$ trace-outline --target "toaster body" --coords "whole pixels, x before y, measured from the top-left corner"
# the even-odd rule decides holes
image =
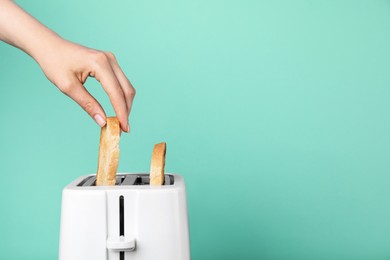
[[[164,185],[160,186],[149,186],[149,174],[134,173],[130,174],[117,174],[116,186],[95,186],[96,176],[92,175],[81,176],[63,189],[62,200],[59,255],[59,260],[190,260],[190,252],[189,231],[185,185],[182,176],[175,174],[166,174]]]

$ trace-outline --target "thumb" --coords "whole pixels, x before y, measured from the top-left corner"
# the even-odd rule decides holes
[[[71,98],[84,109],[97,124],[101,127],[103,127],[106,123],[106,115],[102,107],[98,102],[86,89],[80,82],[75,82],[72,88],[71,89],[70,87],[71,91],[67,91],[66,95],[67,95]]]

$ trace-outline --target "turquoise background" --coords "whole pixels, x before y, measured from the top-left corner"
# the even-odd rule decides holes
[[[119,171],[148,171],[153,144],[162,141],[168,142],[166,171],[181,173],[186,179],[190,219],[192,260],[273,259],[390,259],[390,1],[278,1],[164,0],[158,1],[90,0],[20,1],[19,4],[44,23],[66,38],[94,48],[112,51],[137,90],[131,118],[132,134],[122,135]],[[0,42],[0,259],[57,259],[62,188],[78,176],[96,172],[100,129],[73,101],[66,97],[48,81],[35,62],[20,51]],[[98,83],[91,79],[85,84],[110,115],[114,114],[109,102]]]

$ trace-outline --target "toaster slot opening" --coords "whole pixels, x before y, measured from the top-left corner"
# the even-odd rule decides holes
[[[89,176],[80,182],[77,186],[81,187],[96,186],[96,177],[94,174],[93,176]],[[115,185],[122,185],[122,184],[126,177],[126,175],[117,175]]]
[[[128,174],[125,179],[122,183],[121,185],[149,185],[150,183],[150,181],[149,174],[140,174],[136,175],[132,174]],[[164,184],[162,185],[173,185],[174,183],[174,176],[172,175],[167,174],[166,176],[165,174]]]
[[[118,186],[125,186],[130,185],[128,186],[137,185],[149,185],[150,183],[149,174],[145,173],[146,174],[118,174],[116,177],[116,181],[115,185]],[[87,177],[80,182],[77,186],[81,187],[85,187],[96,186],[96,177],[97,176],[93,175]],[[163,186],[164,185],[173,185],[174,183],[174,176],[166,173],[165,177]]]

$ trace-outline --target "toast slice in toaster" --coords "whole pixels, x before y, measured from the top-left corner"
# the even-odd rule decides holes
[[[165,162],[166,148],[166,144],[165,142],[154,145],[154,149],[152,155],[150,171],[150,185],[163,185],[164,181],[164,172]]]
[[[115,117],[108,117],[106,125],[101,129],[100,142],[99,154],[98,161],[98,167],[96,179],[96,186],[108,186],[115,185],[116,179],[116,174],[118,165],[119,157],[119,147],[120,135],[121,131],[118,119]]]

